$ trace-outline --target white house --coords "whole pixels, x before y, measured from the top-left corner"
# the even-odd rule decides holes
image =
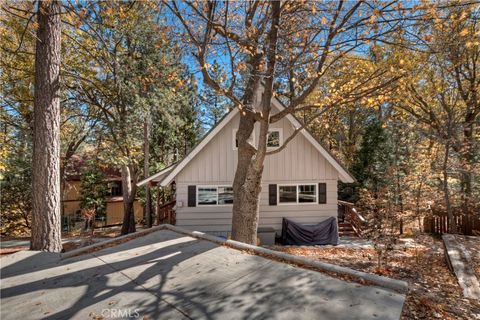
[[[225,236],[231,232],[233,192],[232,185],[237,164],[236,132],[241,114],[234,108],[198,143],[184,159],[154,175],[138,183],[139,187],[148,183],[165,187],[175,183],[176,205],[176,224],[185,228]],[[302,224],[315,224],[328,217],[337,217],[337,180],[347,183],[354,182],[354,178],[305,128],[280,152],[266,157],[262,181],[262,189],[260,197],[260,208],[259,227],[272,227],[279,232],[282,227],[282,218],[285,217]],[[301,124],[292,114],[271,125],[268,144],[271,149],[280,146]],[[275,97],[272,101],[272,113],[277,112],[285,108]],[[258,126],[252,138],[254,145],[258,137]]]

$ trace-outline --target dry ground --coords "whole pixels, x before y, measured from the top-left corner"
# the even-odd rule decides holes
[[[69,232],[62,232],[62,236],[63,246],[64,251],[69,251],[81,247],[92,244],[92,243],[120,236],[121,227],[111,227],[107,228],[101,228],[95,229],[94,238],[93,240],[90,232],[78,230]],[[0,248],[0,255],[9,254],[24,250],[29,250],[29,246],[15,246],[11,247],[5,248]],[[14,240],[29,241],[31,237],[12,237],[2,236],[0,241],[7,241]],[[137,225],[137,230],[141,229],[141,227]]]
[[[378,268],[377,255],[374,249],[330,247],[274,247],[274,249],[289,253],[348,267],[358,270],[382,275],[406,281],[409,283],[409,290],[401,319],[480,319],[480,301],[465,299],[455,277],[449,270],[444,257],[444,250],[441,240],[426,236],[419,236],[414,243],[415,247],[403,247],[395,250],[391,253],[387,268]],[[476,270],[479,271],[480,263],[480,241],[472,238],[468,247],[473,249],[475,253]],[[472,251],[472,259],[474,255]]]

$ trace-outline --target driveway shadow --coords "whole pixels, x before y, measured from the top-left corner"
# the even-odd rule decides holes
[[[272,319],[399,319],[405,296],[382,289],[350,283],[315,272],[221,246],[208,241],[195,239],[166,229],[100,251],[62,261],[52,254],[30,252],[18,257],[17,262],[11,261],[2,266],[1,301],[1,319],[127,319]]]
[[[40,319],[69,319],[76,316],[83,317],[85,310],[93,309],[86,316],[93,318],[104,309],[119,309],[129,307],[152,316],[159,316],[167,312],[183,316],[174,307],[163,301],[163,297],[178,294],[174,292],[161,290],[169,271],[180,263],[206,251],[216,248],[215,244],[203,241],[201,247],[198,240],[163,231],[157,232],[93,253],[61,261],[58,254],[42,252],[25,252],[18,262],[6,261],[1,270],[2,284],[0,291],[1,299],[1,319]],[[151,294],[146,294],[142,282],[151,280],[158,283],[154,300]],[[139,269],[138,280],[129,278],[121,271],[130,268]],[[29,300],[34,302],[32,306],[25,305]],[[119,300],[126,300],[130,302],[119,304]],[[203,313],[202,306],[198,305],[199,311]],[[193,290],[189,295],[196,295]]]

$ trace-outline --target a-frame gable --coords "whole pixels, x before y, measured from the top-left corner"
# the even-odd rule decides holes
[[[237,108],[233,108],[229,113],[225,115],[223,119],[206,134],[202,140],[178,163],[168,170],[164,170],[161,172],[164,177],[160,182],[160,186],[168,186],[175,178],[206,145],[228,124],[232,121],[239,112]],[[329,163],[337,170],[341,182],[350,183],[356,182],[354,178],[340,163],[305,127],[299,133],[304,136],[326,160]],[[295,129],[302,127],[301,123],[293,114],[289,114],[285,116]],[[271,100],[274,107],[280,111],[286,107],[275,97]],[[142,185],[160,176],[160,173],[143,180],[139,185]]]

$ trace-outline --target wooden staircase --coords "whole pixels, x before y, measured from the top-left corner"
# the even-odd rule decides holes
[[[176,223],[176,214],[175,210],[176,200],[169,202],[158,206],[157,211],[157,224],[170,224],[175,225]]]
[[[355,208],[353,203],[338,200],[338,229],[340,237],[362,237],[362,231],[365,229],[367,221],[365,219]]]
[[[359,236],[355,231],[351,223],[349,222],[339,222],[338,225],[339,236],[342,237],[359,237]]]

